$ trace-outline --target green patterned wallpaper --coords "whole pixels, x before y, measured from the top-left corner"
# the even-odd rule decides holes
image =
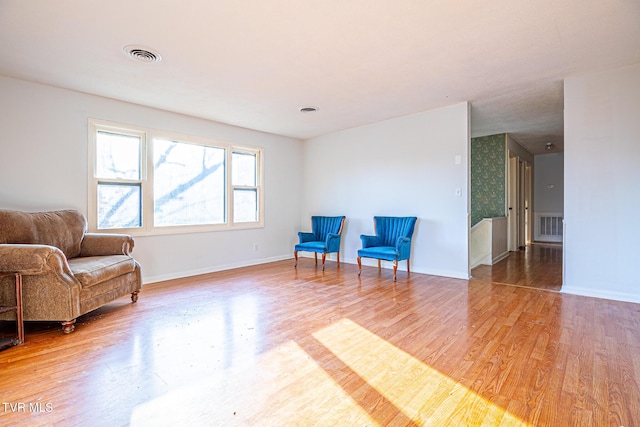
[[[471,227],[485,218],[505,216],[505,202],[506,192],[505,185],[506,163],[506,133],[488,136],[472,138],[471,143]]]

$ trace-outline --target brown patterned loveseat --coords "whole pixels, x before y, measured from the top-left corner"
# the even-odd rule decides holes
[[[17,211],[0,210],[0,281],[11,281],[0,285],[0,304],[14,301],[14,276],[3,273],[22,273],[24,321],[61,321],[64,333],[73,333],[76,318],[107,303],[130,293],[132,301],[136,303],[141,285],[140,265],[130,255],[134,245],[133,237],[123,234],[86,233],[87,221],[80,212],[72,210],[30,213]]]

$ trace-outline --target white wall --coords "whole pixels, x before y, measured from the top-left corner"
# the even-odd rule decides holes
[[[536,212],[558,212],[562,213],[564,210],[564,153],[553,153],[549,154],[535,155],[534,195],[534,205],[533,207]]]
[[[132,104],[8,78],[0,77],[0,208],[32,211],[74,207],[87,215],[87,160],[88,139],[87,123],[89,117],[131,124],[265,148],[265,227],[261,229],[163,236],[137,237],[134,254],[143,266],[143,280],[147,282],[185,276],[292,257],[292,238],[300,228],[301,209],[300,202],[302,187],[301,181],[302,143],[297,140],[249,130]],[[253,252],[253,243],[258,243],[259,251]]]
[[[514,155],[518,156],[522,160],[534,165],[534,156],[528,151],[514,138],[509,134],[507,134],[507,147],[510,152]]]
[[[566,79],[564,87],[565,122],[565,252],[565,268],[563,292],[640,302],[640,281],[638,270],[640,263],[640,221],[640,64],[587,76]]]
[[[302,220],[309,230],[310,215],[347,215],[340,261],[356,263],[357,250],[361,248],[360,234],[374,234],[373,215],[418,216],[412,247],[411,270],[416,272],[462,278],[469,278],[468,247],[469,219],[468,189],[469,115],[467,102],[448,107],[376,123],[316,138],[305,142],[304,189]],[[366,264],[374,265],[374,260],[364,260]],[[404,270],[407,263],[401,262],[399,268]],[[456,196],[456,188],[461,190],[460,197]],[[456,164],[456,156],[460,156],[460,164]]]

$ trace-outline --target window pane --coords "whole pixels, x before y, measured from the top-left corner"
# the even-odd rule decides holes
[[[142,227],[141,202],[141,188],[140,184],[126,184],[98,183],[98,229]]]
[[[257,189],[234,189],[234,222],[256,222],[258,219],[258,204]]]
[[[141,177],[140,158],[141,144],[141,138],[137,136],[111,133],[102,131],[98,131],[96,145],[96,177],[106,179],[120,179],[139,180]]]
[[[254,154],[233,152],[232,157],[232,185],[237,186],[256,186],[256,155]]]
[[[154,139],[154,226],[165,226],[211,224],[225,223],[225,149],[158,139]]]

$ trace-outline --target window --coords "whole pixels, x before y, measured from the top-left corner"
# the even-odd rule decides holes
[[[97,228],[101,229],[118,228],[134,228],[142,226],[142,196],[143,166],[142,155],[144,144],[144,135],[138,132],[116,133],[106,130],[98,130],[96,134],[96,144],[95,175],[98,179],[97,184]]]
[[[100,121],[91,119],[89,123],[90,142],[89,223],[92,230],[125,230],[134,234],[156,234],[237,228],[258,227],[263,225],[262,166],[262,148],[237,147],[227,143]]]
[[[233,169],[232,178],[234,209],[234,222],[253,222],[257,221],[259,217],[257,175],[257,153],[234,151],[232,155],[232,161]]]
[[[153,138],[153,195],[154,223],[155,227],[209,224],[224,224],[225,218],[225,148],[198,145],[170,140]]]

